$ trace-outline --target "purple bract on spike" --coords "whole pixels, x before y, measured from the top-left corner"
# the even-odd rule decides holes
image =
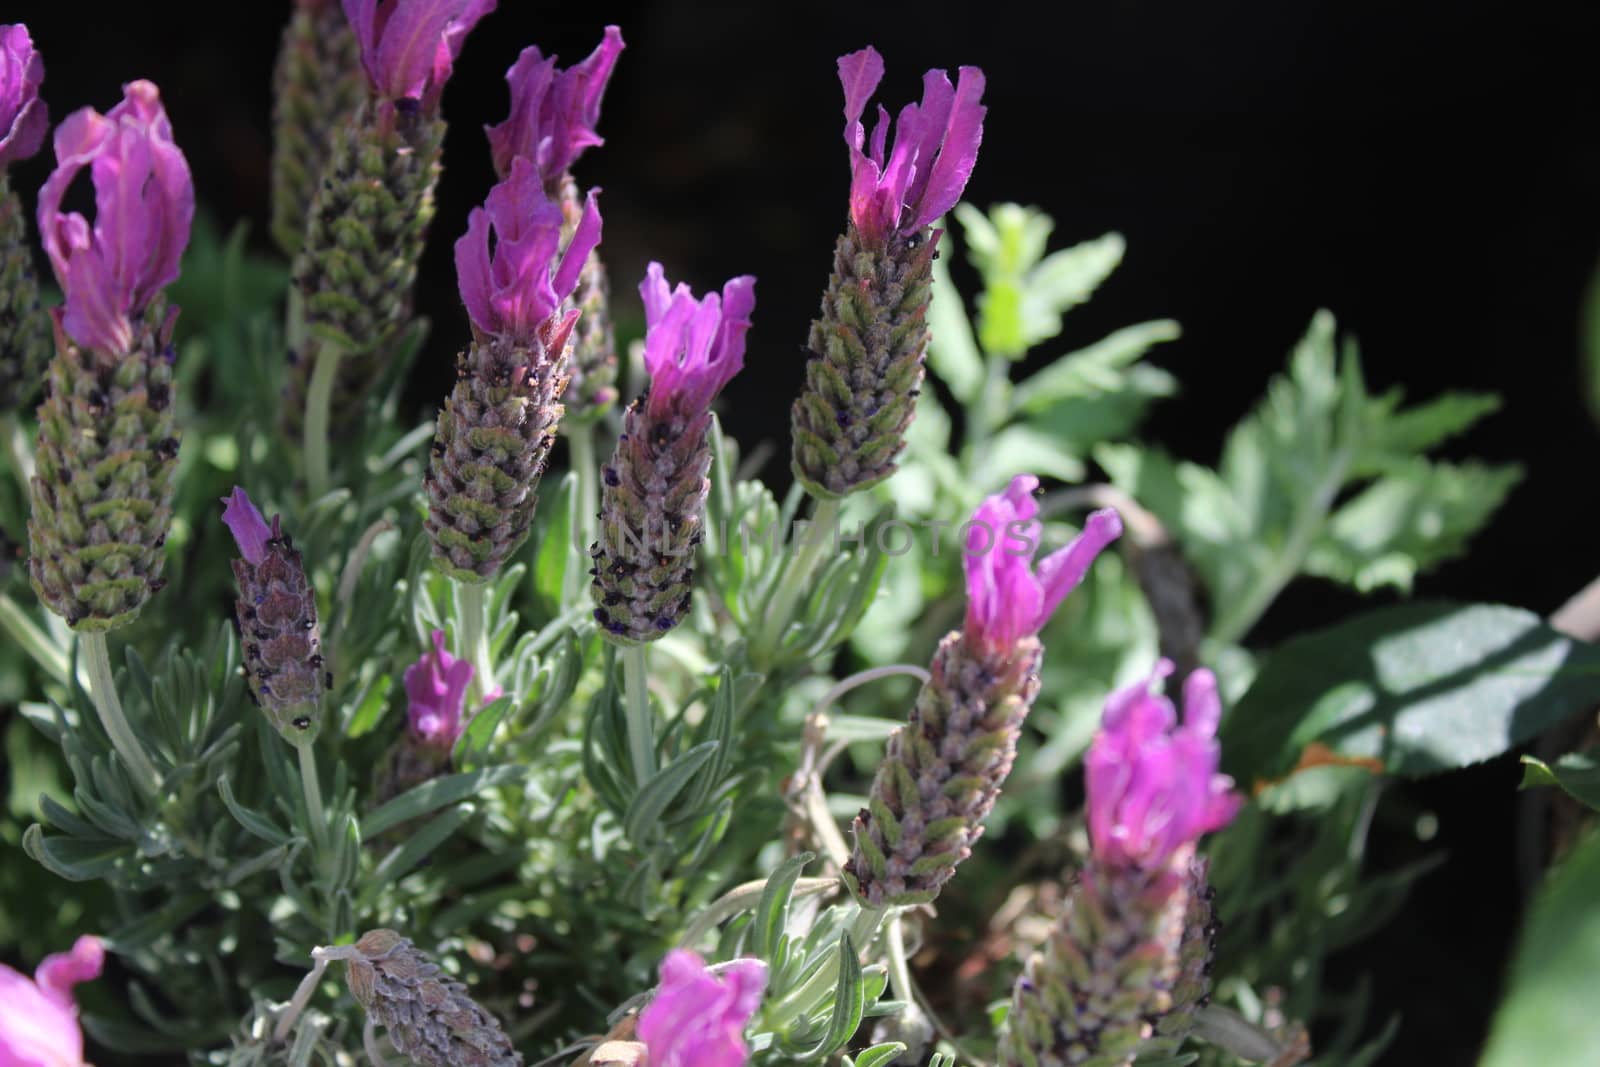
[[[38,220],[43,242],[65,297],[63,329],[79,345],[112,354],[126,353],[133,343],[134,323],[166,285],[178,278],[180,258],[188,242],[195,204],[193,184],[185,157],[173,141],[171,126],[153,82],[135,81],[124,86],[124,100],[104,116],[87,107],[68,116],[55,131],[54,147],[58,165],[39,191]],[[84,167],[89,167],[95,192],[96,216],[93,228],[81,214],[60,210],[67,188]]]
[[[961,67],[954,89],[944,71],[930,70],[925,74],[922,103],[905,105],[897,118],[893,146],[888,147],[889,112],[880,105],[870,141],[860,118],[884,74],[884,62],[876,50],[870,47],[838,59],[839,76],[845,92],[845,138],[851,154],[852,174],[849,209],[858,232],[867,243],[882,246],[892,234],[912,234],[941,216],[957,203],[975,166],[986,109],[980,102],[985,83],[984,73],[976,67]]]
[[[455,743],[465,722],[464,711],[468,688],[474,676],[472,663],[454,656],[446,648],[444,630],[434,630],[431,636],[432,648],[404,671],[404,684],[408,699],[408,724],[411,735],[419,743],[448,751]]]
[[[1017,475],[1004,492],[986,498],[974,514],[968,532],[964,564],[968,597],[966,628],[968,639],[981,646],[1007,648],[1040,630],[1067,595],[1077,586],[1099,553],[1122,532],[1121,518],[1110,508],[1089,515],[1082,533],[1069,544],[1034,564],[1032,557],[1042,531],[1033,494],[1039,481],[1031,475]]]
[[[587,256],[599,243],[602,225],[595,189],[589,192],[582,217],[566,250],[561,252],[563,209],[546,196],[533,163],[519,157],[507,177],[491,190],[484,206],[471,211],[467,232],[454,246],[460,295],[476,328],[484,334],[527,343],[541,327],[555,331],[555,335],[545,338],[548,349],[560,352],[577,316],[576,309],[566,314],[559,324],[551,323],[563,300],[571,294]]]
[[[1190,673],[1184,684],[1185,719],[1180,726],[1173,703],[1151,691],[1153,685],[1173,671],[1171,661],[1161,660],[1151,678],[1117,692],[1108,700],[1101,726],[1085,758],[1088,824],[1095,860],[1105,867],[1155,871],[1202,835],[1227,825],[1242,804],[1228,776],[1218,773],[1220,750],[1215,737],[1222,710],[1214,675],[1203,668]]]
[[[389,100],[417,100],[425,112],[433,113],[466,36],[480,19],[495,9],[496,0],[342,0],[344,10],[360,44],[363,65],[375,94]]]
[[[0,169],[12,162],[30,157],[39,149],[48,130],[47,109],[38,92],[45,76],[43,60],[34,47],[27,27],[21,23],[0,26]]]
[[[0,963],[0,1065],[48,1065],[52,1067],[75,1067],[83,1063],[83,1038],[71,986],[98,978],[103,970],[104,948],[96,937],[79,937],[70,952],[50,955],[42,962],[32,979]]]
[[[230,496],[221,499],[224,504],[223,521],[234,537],[243,558],[252,565],[259,564],[266,554],[266,545],[272,534],[264,518],[243,488],[235,486]]]
[[[680,949],[670,952],[661,963],[659,987],[639,1016],[637,1035],[648,1049],[648,1067],[744,1067],[750,1056],[743,1035],[746,1024],[759,1005],[767,982],[767,965],[758,959],[738,959],[718,974],[712,973],[695,953]]]
[[[563,177],[585,149],[604,143],[596,131],[602,99],[616,61],[625,46],[618,26],[607,26],[601,44],[583,61],[565,70],[556,67],[557,56],[545,57],[536,46],[525,48],[506,75],[512,98],[510,114],[501,124],[484,127],[492,148],[496,171],[503,178],[510,173],[513,160],[523,158],[533,162],[547,191],[555,196]]]
[[[651,380],[649,407],[653,415],[662,416],[674,411],[687,415],[708,409],[712,399],[742,367],[746,340],[755,303],[754,277],[745,275],[727,281],[720,297],[713,292],[698,300],[683,282],[671,289],[660,264],[652,262],[639,289],[647,317],[643,359]]]

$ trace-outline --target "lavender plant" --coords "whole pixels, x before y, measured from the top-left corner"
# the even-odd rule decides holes
[[[1382,868],[1368,849],[1386,783],[1479,763],[1555,729],[1600,701],[1596,649],[1515,607],[1402,601],[1264,648],[1255,625],[1285,589],[1305,579],[1396,590],[1466,547],[1516,482],[1516,469],[1432,458],[1429,452],[1494,409],[1494,398],[1451,393],[1414,407],[1366,390],[1355,346],[1320,312],[1263,402],[1232,431],[1214,468],[1139,443],[1140,419],[1178,380],[1142,359],[1179,330],[1155,320],[1054,359],[1043,351],[1124,254],[1117,235],[1050,252],[1051,221],[1033,209],[960,205],[983,136],[983,71],[927,72],[920,102],[862,124],[885,64],[872,47],[839,58],[851,171],[844,225],[791,414],[791,490],[780,496],[713,413],[755,330],[753,277],[699,295],[652,260],[641,283],[643,376],[617,415],[617,339],[596,193],[573,178],[624,44],[617,26],[570,69],[530,45],[510,71],[511,114],[475,146],[499,176],[454,247],[469,343],[435,419],[417,422],[395,397],[425,332],[410,310],[444,148],[441,91],[469,31],[495,7],[484,0],[348,0],[295,4],[276,77],[273,236],[290,267],[192,225],[195,195],[180,141],[150,81],[130,81],[117,108],[73,112],[55,129],[56,168],[38,194],[41,242],[63,291],[46,371],[31,242],[14,191],[0,183],[0,375],[7,407],[42,392],[34,418],[7,426],[7,469],[29,495],[0,494],[0,528],[29,545],[26,569],[0,570],[0,692],[22,694],[6,738],[14,796],[1,822],[0,937],[30,959],[77,938],[28,977],[0,964],[0,1065],[176,1060],[224,1065],[390,1063],[668,1067],[1261,1063],[1361,1067],[1394,1035],[1327,966],[1330,954],[1378,931],[1424,867]],[[1577,833],[1535,904],[1487,1062],[1579,1063],[1593,1044],[1565,1044],[1595,938],[1593,830]],[[0,168],[43,143],[42,63],[24,26],[0,26]],[[1527,780],[1600,808],[1593,751],[1529,759]],[[982,285],[973,317],[949,276],[950,212]],[[96,219],[63,209],[67,185],[88,168]],[[257,399],[281,390],[284,418],[262,417]],[[569,468],[546,475],[561,436]]]

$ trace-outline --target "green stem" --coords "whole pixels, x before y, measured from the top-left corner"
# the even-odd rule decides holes
[[[316,362],[306,400],[303,443],[303,457],[309,497],[314,501],[326,494],[331,485],[329,449],[329,430],[332,396],[343,351],[338,345],[324,341],[316,345]]]
[[[456,582],[457,600],[457,617],[462,653],[474,667],[473,679],[469,687],[468,705],[474,709],[481,705],[483,697],[494,688],[494,669],[490,648],[488,614],[486,602],[488,583]]]
[[[149,796],[157,795],[162,777],[143,749],[126,718],[116,691],[106,637],[103,632],[80,632],[79,637],[80,657],[85,664],[89,675],[89,695],[95,706],[103,726],[137,786]]]
[[[581,590],[580,577],[587,565],[588,549],[597,537],[598,487],[598,469],[596,465],[593,424],[585,423],[567,428],[570,467],[576,476],[576,498],[572,504],[576,510],[575,535],[572,547],[575,556],[568,562],[566,587],[563,591],[563,606],[570,605],[576,601]]]
[[[21,607],[7,595],[0,593],[0,626],[22,650],[56,681],[64,686],[70,685],[70,661],[42,629],[37,626]]]
[[[325,854],[327,849],[327,820],[322,798],[314,751],[314,741],[308,737],[303,737],[296,743],[299,759],[299,766],[308,818],[311,824],[315,848],[319,854]]]
[[[895,999],[904,1001],[910,1013],[918,1010],[911,981],[900,913],[896,911],[889,919],[885,937],[887,952],[887,968],[890,987]]]
[[[630,750],[636,780],[641,787],[654,777],[656,769],[655,734],[648,690],[648,668],[647,663],[648,645],[638,644],[626,648],[622,651],[626,702],[626,719]]]
[[[6,458],[25,496],[31,492],[30,482],[34,472],[33,455],[21,422],[16,414],[8,412],[0,416],[0,445],[4,446]]]
[[[834,534],[841,508],[841,501],[837,499],[818,499],[806,537],[783,575],[766,608],[766,617],[756,643],[756,662],[764,667],[769,664],[778,650],[800,598],[808,589],[813,572],[826,547],[834,544]]]
[[[1220,645],[1236,644],[1244,637],[1290,581],[1297,575],[1341,488],[1352,456],[1348,449],[1334,455],[1326,475],[1296,514],[1282,548],[1253,584],[1240,596],[1229,598],[1229,604],[1213,624],[1209,638]]]

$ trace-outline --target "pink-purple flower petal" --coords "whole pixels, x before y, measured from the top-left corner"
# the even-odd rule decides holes
[[[453,656],[446,648],[444,630],[434,630],[431,636],[432,648],[404,671],[403,680],[408,699],[408,725],[412,737],[422,744],[447,751],[453,747],[465,724],[465,706],[468,689],[475,674],[471,662]]]
[[[660,263],[650,263],[640,289],[646,312],[644,361],[651,378],[649,401],[651,413],[663,416],[671,412],[691,414],[707,410],[712,400],[743,366],[746,337],[755,303],[753,276],[739,276],[725,283],[721,296],[713,292],[698,301],[685,283],[670,288]]]
[[[506,75],[512,98],[510,115],[498,125],[486,127],[496,167],[502,177],[509,173],[513,159],[526,158],[534,163],[548,191],[554,194],[560,181],[584,150],[604,143],[596,130],[603,97],[615,64],[625,46],[618,26],[607,26],[601,43],[585,60],[563,71],[555,66],[558,56],[545,57],[535,45],[524,50]]]
[[[363,65],[375,93],[387,100],[417,100],[426,110],[434,109],[467,34],[482,17],[495,9],[496,0],[341,0],[360,47]]]
[[[188,242],[194,211],[194,191],[187,161],[172,139],[172,129],[154,84],[137,80],[124,87],[124,100],[104,116],[87,107],[72,114],[58,126],[55,137],[56,168],[39,191],[38,219],[43,243],[66,297],[62,320],[66,333],[80,345],[115,354],[126,352],[132,344],[134,322],[162,289],[178,277],[181,256]],[[93,229],[79,213],[60,210],[67,189],[85,166],[89,166],[97,204]]]
[[[0,170],[13,162],[31,157],[41,146],[48,131],[47,109],[39,93],[45,74],[43,60],[34,47],[27,26],[20,24],[0,25]]]
[[[713,973],[695,953],[680,949],[670,952],[661,964],[661,979],[656,993],[639,1016],[638,1037],[647,1047],[648,1067],[744,1067],[750,1057],[742,1032],[759,1005],[767,982],[767,966],[758,959],[739,959]]]
[[[1035,476],[1018,474],[1002,492],[986,498],[976,510],[967,528],[964,564],[968,597],[965,630],[968,640],[983,648],[1004,652],[1024,638],[1039,632],[1062,602],[1081,581],[1097,555],[1121,534],[1121,521],[1115,510],[1105,509],[1091,513],[1080,536],[1034,565],[1033,557],[1042,532],[1033,495],[1039,483]]]
[[[871,47],[839,58],[838,70],[845,97],[845,139],[851,160],[850,213],[858,235],[870,245],[882,246],[894,235],[906,236],[924,227],[954,206],[963,192],[975,164],[986,108],[980,103],[985,81],[980,69],[962,66],[954,89],[944,71],[930,70],[925,75],[922,101],[902,108],[895,125],[893,147],[886,152],[890,122],[882,106],[867,150],[863,149],[868,139],[860,119],[884,72],[881,56]]]
[[[97,937],[80,936],[70,952],[51,955],[40,965],[33,980],[5,965],[0,963],[0,1067],[78,1067],[83,1061],[83,1040],[72,990],[73,985],[100,977],[105,953]]]
[[[491,190],[484,206],[470,212],[467,233],[454,245],[460,295],[475,326],[482,332],[528,343],[541,328],[549,329],[559,307],[574,289],[584,261],[600,240],[602,223],[595,189],[588,194],[585,209],[565,254],[561,255],[562,208],[547,196],[533,162],[520,158],[514,162],[510,175]]]
[[[242,558],[252,565],[258,564],[265,558],[267,542],[273,535],[262,514],[242,487],[235,486],[231,494],[221,499],[225,506],[222,518],[237,543]]]
[[[1150,677],[1109,697],[1100,728],[1085,758],[1088,824],[1092,848],[1097,862],[1110,867],[1157,871],[1203,834],[1222,828],[1233,818],[1242,802],[1228,776],[1218,773],[1220,751],[1215,735],[1222,711],[1214,676],[1204,668],[1191,673],[1184,686],[1185,716],[1181,725],[1172,703],[1152,689],[1174,669],[1170,661],[1161,660]]]

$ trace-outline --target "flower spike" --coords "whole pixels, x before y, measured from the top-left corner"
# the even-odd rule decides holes
[[[21,408],[37,392],[50,351],[50,320],[41,307],[25,208],[11,187],[5,172],[10,163],[30,157],[38,151],[49,128],[46,106],[39,94],[45,64],[33,45],[26,25],[0,25],[0,415]]]
[[[839,58],[838,70],[845,97],[845,134],[852,169],[847,230],[836,243],[833,273],[809,337],[805,385],[792,410],[793,473],[809,493],[820,498],[840,498],[882,482],[894,472],[911,421],[924,372],[933,261],[938,239],[930,224],[959,199],[974,166],[982,133],[984,73],[964,66],[953,88],[942,70],[925,74],[923,100],[901,110],[892,148],[887,147],[891,121],[882,107],[870,138],[860,119],[884,72],[883,59],[871,47]]]
[[[589,193],[584,212],[563,251],[563,210],[547,198],[531,161],[516,159],[509,176],[492,189],[484,207],[472,211],[467,232],[455,247],[460,291],[475,330],[470,350],[458,359],[458,379],[438,420],[426,488],[429,498],[428,530],[437,567],[459,580],[476,583],[491,577],[528,537],[541,477],[564,409],[560,401],[569,381],[569,341],[580,311],[566,306],[584,264],[600,240],[602,222],[594,189]]]
[[[41,600],[77,630],[105,631],[131,622],[151,593],[161,587],[179,447],[173,372],[177,354],[169,342],[177,308],[166,308],[162,290],[177,277],[195,208],[189,168],[174,139],[155,84],[137,80],[124,86],[124,100],[104,116],[87,107],[64,119],[54,135],[57,167],[40,190],[38,216],[43,242],[66,300],[55,312],[57,354],[50,364],[46,401],[41,405],[36,474],[31,483],[30,579]],[[96,210],[93,226],[81,214],[60,209],[65,190],[86,167],[91,175]]]
[[[742,367],[746,336],[755,302],[753,277],[741,276],[728,281],[721,291],[697,300],[686,285],[669,286],[660,263],[651,263],[640,289],[648,322],[643,356],[651,381],[647,394],[636,399],[624,413],[623,430],[609,464],[602,471],[600,537],[591,550],[595,616],[608,640],[628,646],[660,639],[686,616],[690,602],[695,548],[701,542],[710,463],[710,406],[717,393]]]
[[[1036,575],[1028,566],[1040,533],[1031,493],[1038,479],[1020,474],[1003,493],[984,499],[972,517],[966,551],[969,605],[966,625],[942,639],[930,665],[930,678],[918,694],[907,725],[892,734],[867,803],[855,821],[855,848],[842,874],[858,896],[874,907],[928,902],[935,898],[983,832],[983,824],[1010,772],[1022,726],[1039,689],[1040,630],[1106,544],[1121,531],[1115,512],[1096,512],[1078,540],[1041,561]]]

